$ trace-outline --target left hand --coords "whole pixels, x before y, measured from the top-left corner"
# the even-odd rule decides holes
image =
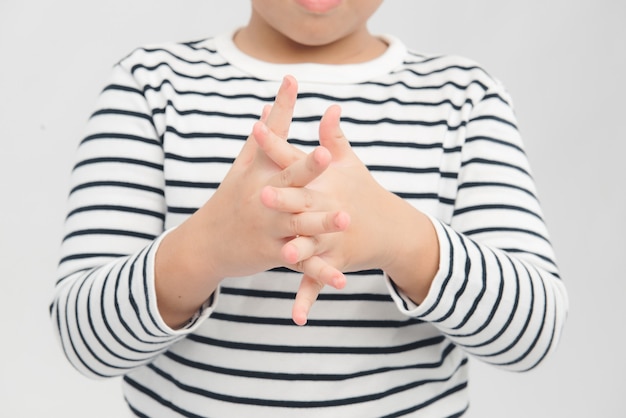
[[[302,163],[292,163],[293,159],[283,157],[294,153],[292,146],[280,138],[271,134],[265,137],[257,136],[260,148],[279,166],[284,168],[262,192],[262,201],[265,206],[282,212],[303,213],[320,210],[335,211],[340,215],[334,221],[350,223],[344,232],[309,236],[301,233],[282,247],[283,260],[289,267],[304,273],[291,315],[298,325],[304,325],[309,311],[328,279],[325,275],[332,267],[344,272],[387,267],[393,264],[399,253],[397,248],[406,232],[407,224],[403,219],[412,216],[416,211],[401,199],[378,184],[367,168],[356,155],[340,129],[339,123],[341,108],[335,105],[329,108],[322,118],[319,129],[320,145],[330,151],[332,162],[325,172],[305,187],[300,187],[297,180],[298,174],[303,172]],[[341,288],[345,283],[335,281],[334,287]],[[334,279],[345,281],[344,275]]]

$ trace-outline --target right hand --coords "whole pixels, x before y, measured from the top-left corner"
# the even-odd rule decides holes
[[[291,167],[285,171],[271,159],[259,147],[256,141],[271,134],[281,138],[286,142],[297,94],[297,81],[288,75],[280,87],[274,104],[262,117],[262,122],[255,124],[253,131],[227,175],[211,199],[198,211],[206,236],[207,245],[205,259],[211,260],[211,274],[220,277],[234,277],[252,274],[286,264],[280,254],[283,246],[297,235],[311,236],[340,231],[342,227],[332,220],[338,215],[331,207],[308,208],[306,212],[275,211],[263,205],[261,196],[267,186],[283,173],[289,173],[288,183],[292,187],[304,187],[326,170],[332,158],[328,150],[320,146],[307,155],[293,146],[285,147],[281,160]]]
[[[161,313],[168,324],[179,324],[191,316],[216,288],[223,278],[250,275],[286,264],[280,250],[297,235],[313,236],[342,230],[348,226],[334,220],[342,214],[330,205],[313,208],[298,213],[272,210],[263,204],[261,195],[283,172],[290,174],[289,185],[293,187],[304,187],[326,170],[332,158],[329,151],[320,146],[307,155],[294,147],[284,147],[281,162],[290,169],[285,171],[264,153],[255,140],[272,134],[286,140],[297,96],[297,81],[288,75],[284,80],[277,94],[275,102],[269,111],[265,109],[261,122],[257,123],[225,178],[212,197],[196,212],[164,238],[157,254],[156,267],[157,296]],[[333,273],[328,276],[344,275],[330,266],[325,267]],[[175,314],[168,320],[168,311]]]

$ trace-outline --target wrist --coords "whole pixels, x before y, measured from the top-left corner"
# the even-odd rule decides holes
[[[154,278],[158,309],[164,322],[174,330],[185,324],[211,296],[222,279],[210,273],[211,270],[201,256],[202,251],[199,247],[197,240],[190,231],[195,229],[186,222],[172,230],[162,239],[155,255]]]
[[[388,248],[388,254],[383,269],[398,288],[417,304],[421,303],[426,297],[439,267],[439,244],[436,230],[429,217],[398,197],[399,201],[395,209],[393,227],[391,231]]]

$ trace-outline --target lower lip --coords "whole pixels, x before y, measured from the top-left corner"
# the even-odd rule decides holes
[[[313,13],[317,13],[321,14],[326,13],[337,7],[341,2],[341,0],[296,0],[299,5],[308,11]]]

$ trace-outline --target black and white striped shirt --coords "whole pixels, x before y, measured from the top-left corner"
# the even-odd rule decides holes
[[[72,176],[65,233],[51,316],[68,360],[80,371],[94,377],[124,376],[124,394],[131,409],[137,416],[253,416],[257,417],[318,416],[370,417],[411,415],[440,417],[461,415],[467,409],[467,354],[500,367],[520,371],[535,367],[557,343],[567,313],[568,299],[557,268],[509,98],[501,85],[472,61],[452,56],[426,56],[409,51],[396,38],[386,37],[389,47],[384,55],[368,63],[336,66],[313,64],[281,65],[260,62],[239,52],[227,34],[196,42],[159,45],[138,49],[115,66],[80,143]],[[381,184],[433,218],[440,243],[440,267],[427,299],[416,307],[378,270],[350,273],[344,290],[324,289],[303,328],[291,322],[291,306],[301,275],[280,268],[248,277],[227,279],[185,330],[171,330],[159,316],[154,291],[154,256],[162,236],[203,205],[217,188],[265,105],[272,102],[282,77],[292,73],[301,86],[289,141],[309,152],[317,143],[318,120],[330,103],[342,105],[342,127],[354,150]]]

